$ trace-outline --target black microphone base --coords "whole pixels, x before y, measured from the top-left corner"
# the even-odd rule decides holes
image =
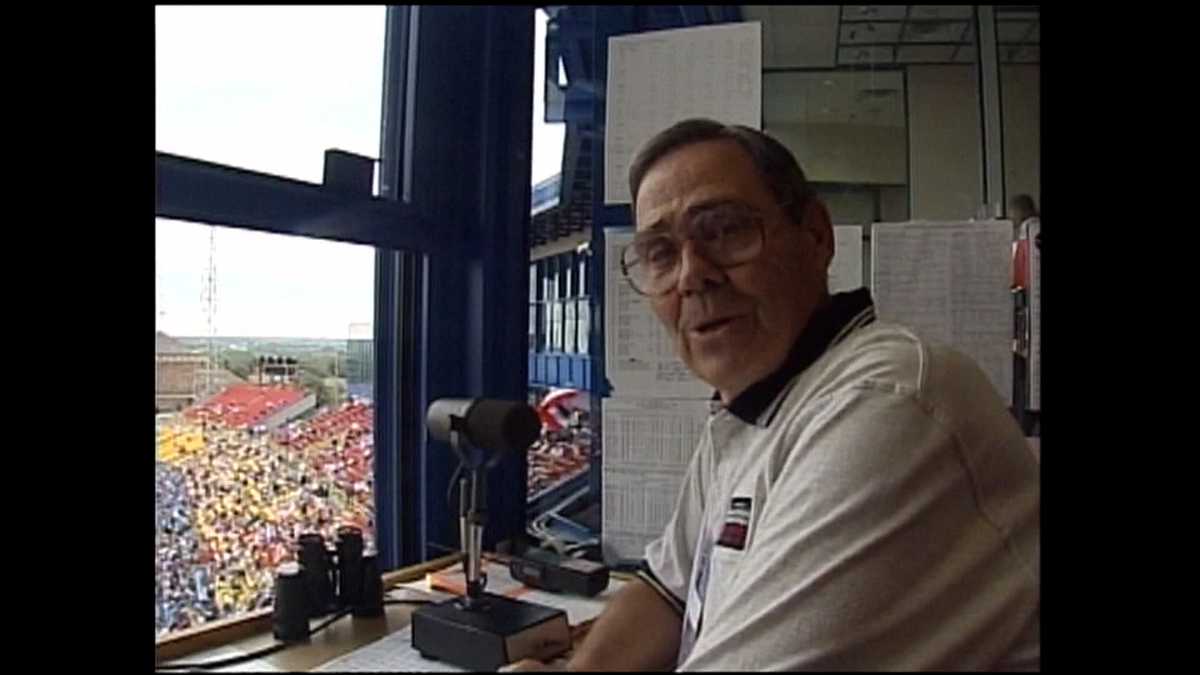
[[[460,598],[420,607],[412,614],[412,645],[423,657],[437,659],[473,671],[495,671],[501,666],[526,658],[547,661],[565,653],[572,646],[566,613],[562,610],[485,593],[477,601],[476,605],[468,609]]]

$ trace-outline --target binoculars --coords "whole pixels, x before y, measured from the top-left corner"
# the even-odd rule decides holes
[[[338,527],[335,548],[329,549],[320,533],[306,533],[297,540],[297,563],[286,563],[277,570],[273,618],[273,631],[277,639],[287,642],[307,641],[309,619],[348,609],[354,617],[375,617],[383,615],[383,593],[381,572],[375,555],[364,555],[363,533],[356,526]]]

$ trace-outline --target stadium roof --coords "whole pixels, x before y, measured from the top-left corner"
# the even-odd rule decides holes
[[[186,416],[193,419],[207,416],[232,427],[246,427],[255,425],[279,410],[299,402],[307,395],[304,390],[288,387],[248,384],[238,384],[229,387],[206,401],[185,411]]]

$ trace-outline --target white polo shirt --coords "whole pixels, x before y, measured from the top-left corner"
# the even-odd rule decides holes
[[[813,353],[789,360],[795,373],[784,372],[754,392],[766,405],[733,404],[711,416],[683,483],[674,514],[662,537],[647,547],[644,578],[685,617],[679,660],[680,670],[915,669],[1038,669],[1040,664],[1039,470],[1015,421],[981,369],[958,351],[925,342],[901,326],[875,323],[868,293],[862,290],[835,296],[822,337],[808,330],[795,349]]]

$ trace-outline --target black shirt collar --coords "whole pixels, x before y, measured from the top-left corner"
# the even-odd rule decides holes
[[[855,329],[873,322],[875,318],[873,303],[868,289],[864,287],[856,290],[832,295],[829,302],[814,313],[807,326],[793,346],[783,364],[775,371],[749,387],[735,398],[728,407],[729,411],[747,424],[756,424],[762,415],[790,381],[814,362],[830,347],[838,342]]]

